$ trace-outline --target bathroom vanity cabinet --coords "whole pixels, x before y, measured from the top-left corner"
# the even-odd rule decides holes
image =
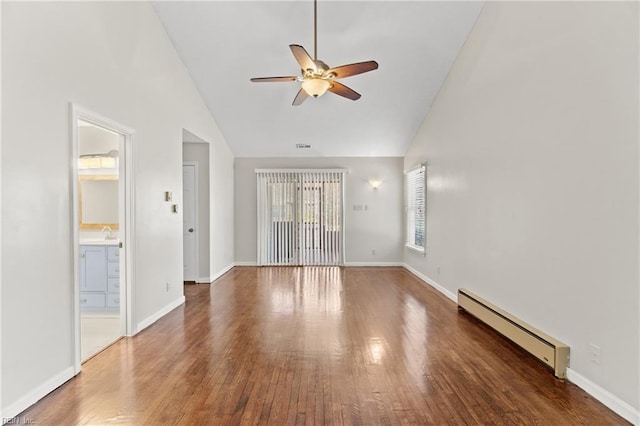
[[[118,311],[120,306],[119,246],[106,244],[102,245],[93,244],[89,245],[80,244],[80,306],[82,311]]]

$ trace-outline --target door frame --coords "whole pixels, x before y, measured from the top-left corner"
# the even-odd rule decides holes
[[[136,333],[135,287],[135,237],[134,219],[135,205],[134,166],[135,130],[94,112],[77,104],[70,103],[70,185],[72,194],[71,207],[71,228],[73,232],[73,237],[71,242],[73,287],[72,304],[73,308],[72,327],[72,341],[74,357],[74,371],[77,375],[81,370],[81,336],[79,262],[79,242],[78,151],[78,119],[86,121],[119,134],[123,137],[120,152],[120,206],[121,225],[119,230],[120,240],[125,249],[124,264],[120,274],[121,294],[120,315],[121,321],[121,335],[130,336]]]
[[[202,277],[199,276],[199,230],[200,226],[199,217],[199,187],[198,183],[199,177],[199,168],[198,161],[183,161],[182,167],[183,166],[194,166],[194,173],[195,177],[194,182],[194,204],[195,216],[194,220],[195,224],[195,229],[194,233],[195,245],[194,261],[195,275],[194,280],[196,283],[200,282]],[[184,202],[184,191],[182,203],[183,205],[183,216],[184,214],[184,206],[187,206]],[[183,230],[183,253],[184,251],[184,228]],[[184,187],[184,176],[183,178],[183,189]],[[183,282],[185,278],[183,273]],[[184,264],[183,266],[183,270],[184,272]]]

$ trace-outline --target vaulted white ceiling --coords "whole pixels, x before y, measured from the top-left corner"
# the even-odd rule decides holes
[[[251,77],[300,75],[300,70],[289,49],[289,44],[301,44],[313,56],[313,1],[154,2],[154,7],[234,154],[239,157],[314,156],[403,156],[418,128],[424,119],[435,97],[482,8],[483,2],[322,1],[318,1],[318,58],[331,66],[371,60],[379,62],[379,70],[339,80],[363,96],[356,102],[328,93],[316,99],[310,98],[303,105],[295,107],[291,105],[301,83],[250,83]],[[296,149],[295,144],[311,144],[311,150]]]

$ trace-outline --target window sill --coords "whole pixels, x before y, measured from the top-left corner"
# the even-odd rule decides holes
[[[425,255],[425,248],[423,247],[410,244],[405,244],[405,247],[412,251]]]

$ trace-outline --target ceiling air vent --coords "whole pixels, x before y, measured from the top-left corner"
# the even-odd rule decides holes
[[[311,145],[309,144],[296,144],[296,148],[299,149],[307,149],[311,148]]]

